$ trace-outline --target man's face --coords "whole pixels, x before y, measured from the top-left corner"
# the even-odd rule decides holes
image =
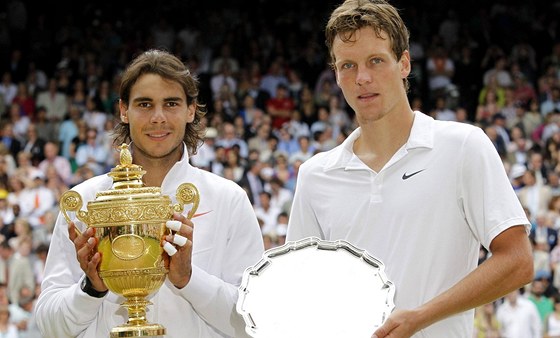
[[[193,122],[196,108],[194,104],[188,106],[186,95],[180,84],[163,78],[155,74],[146,74],[141,76],[131,88],[128,107],[122,102],[120,106],[122,123],[129,123],[131,136],[135,149],[135,158],[142,156],[146,158],[159,159],[174,156],[182,151],[182,144],[187,123]]]
[[[379,120],[394,110],[405,108],[401,105],[407,104],[403,79],[410,74],[410,63],[409,54],[406,50],[398,61],[392,51],[389,38],[384,31],[379,37],[372,28],[366,27],[355,32],[352,41],[344,41],[339,37],[335,38],[332,49],[335,57],[335,72],[337,81],[348,103],[356,113],[359,122],[362,126],[368,122]]]
[[[535,281],[534,281],[531,287],[531,291],[534,295],[538,296],[542,296],[544,294],[545,288],[543,281],[537,280]]]

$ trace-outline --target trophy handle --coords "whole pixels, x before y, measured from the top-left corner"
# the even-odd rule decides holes
[[[83,204],[81,196],[78,192],[71,190],[67,190],[61,197],[59,205],[63,215],[68,223],[72,222],[72,221],[67,213],[67,211],[75,212],[78,219],[87,224],[87,212],[80,210]],[[80,230],[76,227],[74,227],[77,233],[81,235]]]
[[[174,206],[175,211],[182,212],[185,205],[187,204],[191,204],[193,205],[187,216],[188,219],[191,219],[195,213],[197,209],[199,204],[200,198],[199,192],[195,185],[191,183],[183,183],[177,188],[176,195],[177,200],[179,203]]]

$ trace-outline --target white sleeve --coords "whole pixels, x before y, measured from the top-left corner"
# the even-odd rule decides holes
[[[489,139],[482,130],[477,128],[466,137],[461,154],[463,163],[457,179],[460,184],[459,198],[463,201],[463,209],[468,223],[476,237],[488,249],[492,240],[500,233],[511,226],[522,225],[530,226],[529,222],[508,178],[502,162],[497,152]]]
[[[84,274],[78,263],[74,246],[68,237],[67,224],[63,217],[59,214],[54,230],[45,267],[41,290],[36,306],[36,318],[37,324],[44,337],[75,337],[87,329],[95,320],[104,298],[93,298],[83,292],[79,286]]]
[[[305,163],[301,165],[297,181],[295,192],[289,218],[289,220],[286,241],[294,241],[312,236],[317,237],[322,239],[326,239],[321,228],[312,205],[313,199],[308,196],[310,190],[314,190],[314,186],[311,181],[310,174],[308,167]]]
[[[238,298],[238,289],[244,272],[248,267],[257,263],[262,257],[264,246],[260,229],[252,207],[245,192],[239,189],[237,197],[231,204],[231,209],[224,212],[230,222],[225,228],[229,230],[226,248],[222,252],[223,262],[222,276],[215,276],[194,265],[191,278],[187,286],[181,289],[177,289],[166,279],[167,284],[172,291],[184,298],[191,304],[197,313],[210,325],[228,336],[237,337],[246,337],[244,319],[236,312],[236,305]],[[236,217],[230,217],[233,213]]]

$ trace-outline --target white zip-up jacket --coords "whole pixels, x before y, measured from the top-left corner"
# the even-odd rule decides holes
[[[200,203],[193,220],[195,227],[193,240],[192,277],[188,285],[178,290],[167,280],[157,292],[148,299],[154,304],[147,307],[147,322],[162,324],[167,330],[166,337],[246,337],[244,320],[235,310],[238,297],[238,287],[246,268],[258,262],[262,256],[264,249],[261,232],[255,214],[245,191],[234,182],[189,165],[186,147],[183,158],[173,166],[162,183],[161,194],[170,196],[173,203],[177,202],[175,196],[177,187],[182,183],[191,182],[199,189]],[[127,310],[119,305],[126,299],[110,292],[103,298],[92,298],[81,290],[80,283],[86,274],[80,269],[73,242],[69,241],[67,223],[63,216],[59,214],[54,230],[47,259],[41,293],[36,305],[37,322],[44,337],[58,338],[69,337],[108,337],[111,329],[128,321]],[[102,175],[90,179],[72,188],[82,196],[85,211],[88,202],[95,199],[96,192],[111,189],[112,179],[107,175]],[[85,230],[85,224],[76,220],[77,226]]]

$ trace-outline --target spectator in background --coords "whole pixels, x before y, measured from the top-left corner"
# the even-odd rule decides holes
[[[27,288],[31,290],[35,290],[35,280],[31,258],[32,248],[32,240],[31,236],[22,236],[22,238],[16,242],[16,246],[14,249],[15,253],[9,265],[8,284],[8,296],[11,304],[18,304],[20,299],[20,290],[23,288]]]
[[[44,151],[45,159],[39,163],[38,167],[43,173],[43,174],[47,175],[47,168],[50,166],[55,166],[57,173],[65,184],[69,185],[71,182],[72,174],[72,170],[70,162],[66,157],[59,155],[59,144],[52,141],[48,141],[44,146]]]
[[[282,212],[289,212],[293,197],[293,192],[284,187],[285,183],[278,176],[274,176],[269,180],[268,190],[270,194],[270,204],[272,208],[276,208]]]
[[[215,160],[216,156],[214,147],[215,143],[218,133],[216,128],[211,127],[206,129],[205,137],[204,142],[198,149],[197,153],[189,158],[191,162],[194,166],[210,171],[210,164]]]
[[[543,327],[546,322],[547,317],[554,312],[554,304],[552,299],[544,294],[545,290],[545,286],[543,282],[539,279],[535,279],[531,284],[530,288],[530,292],[527,298],[534,303],[539,313],[539,315],[542,321]]]
[[[292,165],[295,161],[299,160],[303,162],[307,160],[313,156],[315,152],[315,148],[311,144],[309,136],[303,135],[298,137],[298,142],[299,150],[294,153],[290,156],[289,161]]]
[[[74,143],[74,139],[79,135],[79,125],[82,124],[87,129],[86,122],[82,120],[82,113],[77,106],[70,106],[69,111],[69,118],[60,123],[58,138],[57,140],[60,142],[60,149],[61,155],[70,160],[72,160],[75,156],[75,152],[77,147],[72,145]]]
[[[31,164],[36,167],[38,167],[39,163],[45,159],[44,148],[46,143],[45,139],[40,137],[37,132],[37,128],[34,123],[30,123],[27,128],[27,132],[25,140],[22,150],[23,151],[31,154]]]
[[[539,110],[538,100],[530,100],[527,106],[528,107],[520,106],[518,108],[521,112],[521,118],[522,128],[527,136],[533,141],[532,136],[535,131],[543,122],[543,118]]]
[[[507,149],[509,149],[511,143],[511,139],[510,132],[506,125],[506,120],[505,116],[501,113],[496,113],[492,118],[492,126],[500,136],[504,143],[507,153]]]
[[[7,285],[8,281],[9,271],[14,253],[14,249],[9,243],[8,239],[4,237],[4,240],[0,241],[0,305],[9,304],[7,293]]]
[[[248,146],[246,141],[236,136],[235,132],[235,128],[233,124],[226,121],[223,125],[223,135],[216,140],[216,145],[224,148],[228,152],[235,146],[239,147],[239,155],[245,159],[248,155]]]
[[[257,127],[255,135],[249,138],[247,143],[249,150],[255,150],[261,153],[268,150],[268,140],[271,135],[272,131],[271,124],[269,123],[262,123]]]
[[[8,190],[9,192],[7,198],[9,206],[13,208],[15,217],[17,217],[20,211],[19,209],[19,205],[21,201],[21,194],[25,187],[25,183],[27,180],[24,176],[18,172],[17,172],[9,176],[8,183]]]
[[[225,68],[223,67],[227,67],[228,71],[235,75],[240,71],[239,61],[232,55],[231,45],[227,42],[223,44],[219,48],[220,53],[213,59],[211,67],[211,73],[216,74],[222,72]]]
[[[223,62],[217,72],[211,77],[210,82],[210,87],[212,92],[212,96],[214,100],[219,99],[223,87],[226,85],[233,94],[237,91],[237,81],[233,74],[230,64],[227,62]]]
[[[523,177],[527,169],[525,165],[524,164],[516,163],[517,164],[513,164],[509,172],[509,177],[512,184],[512,186],[516,192],[516,193],[524,186],[523,181]]]
[[[49,79],[48,89],[38,93],[36,102],[37,106],[42,106],[46,108],[47,114],[47,119],[52,122],[58,122],[62,121],[67,113],[68,107],[68,101],[66,95],[58,91],[58,83],[56,78],[53,77]]]
[[[229,179],[237,183],[241,182],[245,168],[243,164],[245,160],[240,157],[237,147],[235,147],[226,153],[226,160],[224,164],[224,170],[228,170],[230,175]]]
[[[92,97],[95,102],[95,108],[100,111],[108,115],[112,116],[114,113],[114,106],[117,101],[118,103],[118,95],[112,89],[110,80],[104,79],[100,81],[97,89]]]
[[[242,104],[240,108],[238,113],[243,119],[244,123],[246,127],[252,124],[254,119],[260,119],[264,113],[263,110],[256,106],[256,102],[254,97],[248,94],[246,94],[242,99]]]
[[[16,103],[19,105],[22,114],[31,120],[35,120],[35,112],[36,106],[34,97],[29,94],[28,88],[25,82],[18,82],[18,91],[16,96],[11,103]]]
[[[431,51],[431,53],[427,59],[426,64],[426,69],[428,77],[428,87],[430,91],[430,97],[433,99],[446,94],[446,91],[452,83],[455,70],[455,65],[453,59],[448,56],[448,52],[443,46],[436,46]]]
[[[99,175],[104,172],[106,168],[106,162],[110,155],[105,147],[99,142],[97,129],[93,128],[88,128],[86,135],[86,143],[82,144],[77,147],[75,159],[76,159],[76,163],[79,167],[88,166],[93,171],[95,175]]]
[[[544,154],[538,151],[529,151],[528,154],[527,168],[534,171],[536,180],[536,184],[541,185],[541,186],[546,184],[546,179],[548,175],[549,170],[545,164],[544,159]]]
[[[507,147],[507,162],[513,166],[517,164],[525,166],[529,158],[528,154],[533,145],[532,141],[526,138],[524,133],[522,129],[518,126],[514,126],[511,130],[511,141]]]
[[[558,241],[558,231],[553,228],[553,221],[552,216],[548,210],[548,203],[547,206],[547,210],[540,211],[536,214],[535,221],[536,226],[530,230],[529,238],[535,243],[543,243],[547,245],[545,251],[549,251],[557,245]],[[549,271],[551,265],[547,264],[546,270]]]
[[[288,78],[284,72],[282,61],[279,57],[270,62],[270,65],[267,72],[264,74],[260,80],[260,88],[268,93],[269,97],[273,98],[278,94],[277,89],[279,85],[283,85],[287,88],[289,84]]]
[[[511,75],[508,69],[508,61],[506,55],[498,56],[494,63],[493,67],[486,71],[483,76],[483,84],[486,86],[492,81],[491,78],[495,77],[497,84],[502,88],[507,88],[513,86],[513,80]]]
[[[299,150],[298,142],[294,135],[290,133],[289,129],[289,125],[286,123],[280,128],[274,131],[278,139],[277,152],[282,152],[287,158],[289,157]]]
[[[72,182],[70,177],[69,183],[66,183],[59,174],[59,173],[55,165],[49,164],[46,168],[44,173],[45,177],[45,187],[50,190],[53,194],[55,200],[55,204],[52,209],[54,212],[56,208],[57,209],[61,198],[64,192],[65,192],[69,189]],[[46,219],[45,221],[45,225],[49,225]],[[49,217],[46,214],[45,217]]]
[[[337,138],[342,132],[348,129],[351,125],[351,121],[347,112],[344,106],[345,103],[340,101],[340,97],[334,94],[330,96],[328,104],[329,118],[329,122],[333,129],[333,138]],[[299,134],[295,134],[294,137],[301,135]]]
[[[266,105],[266,113],[272,117],[272,126],[273,130],[278,130],[282,128],[284,124],[289,123],[292,113],[295,108],[295,102],[293,98],[289,96],[289,93],[287,85],[281,82],[276,88],[274,96],[267,100]]]
[[[262,204],[260,202],[261,200],[259,196],[264,190],[263,181],[260,176],[260,172],[263,167],[262,163],[258,159],[254,159],[249,161],[248,166],[245,171],[242,177],[238,184],[246,191],[251,202],[254,208],[258,207]]]
[[[36,127],[38,137],[39,137],[47,141],[58,141],[58,130],[59,124],[55,122],[52,122],[47,119],[47,115],[46,108],[42,106],[38,106],[36,110],[36,114],[35,118],[33,122]]]
[[[7,106],[11,105],[13,100],[17,95],[17,85],[13,82],[11,73],[9,71],[5,71],[2,75],[2,79],[0,83],[0,93],[4,99],[4,105]]]
[[[552,298],[554,306],[554,311],[546,317],[545,324],[544,337],[549,338],[560,338],[560,294],[556,293],[558,294],[553,295]]]
[[[0,307],[0,335],[4,338],[19,338],[18,329],[16,325],[10,321],[10,313],[8,305],[3,305],[3,303]]]
[[[527,170],[523,176],[523,187],[518,190],[517,194],[521,203],[529,209],[534,217],[540,214],[544,214],[548,209],[548,205],[552,196],[550,188],[549,186],[537,184],[535,170]]]
[[[491,125],[486,125],[488,126],[484,127],[484,132],[490,140],[501,158],[505,158],[507,155],[507,146],[505,141],[502,136],[498,132],[498,131],[495,126]]]
[[[19,216],[26,218],[33,228],[39,230],[42,234],[44,236],[45,229],[43,229],[46,223],[46,214],[51,211],[55,205],[56,201],[55,197],[52,191],[45,186],[45,180],[46,178],[42,171],[38,170],[30,175],[30,179],[21,193],[19,202],[20,212]]]
[[[26,115],[22,115],[20,107],[18,103],[14,103],[10,106],[8,114],[9,114],[8,119],[12,124],[13,128],[14,137],[18,139],[21,143],[25,142],[27,130],[31,121]]]
[[[529,82],[525,74],[517,72],[513,76],[514,83],[513,90],[513,98],[515,103],[519,105],[528,106],[530,102],[538,99],[536,91],[533,86],[531,82]]]
[[[445,96],[439,96],[435,98],[435,106],[434,110],[429,114],[433,117],[438,120],[447,121],[456,121],[457,119],[456,112],[448,107]]]
[[[85,105],[83,113],[83,117],[84,121],[86,121],[88,128],[96,129],[99,134],[104,133],[105,131],[105,124],[108,119],[108,114],[101,110],[98,105],[98,101],[93,97],[89,96],[85,98]]]
[[[534,303],[519,294],[519,290],[515,290],[504,297],[504,302],[498,306],[496,315],[501,327],[501,336],[511,338],[541,338],[543,330],[542,327],[542,323],[537,309]]]
[[[496,313],[496,307],[494,302],[491,302],[480,306],[475,309],[475,314],[474,325],[475,329],[473,338],[500,338],[500,331],[501,325],[497,318]]]
[[[35,299],[34,289],[24,287],[20,289],[19,303],[15,304],[13,303],[9,305],[10,315],[10,321],[17,326],[19,338],[39,338],[41,335],[36,323],[34,312]]]
[[[14,160],[17,158],[17,154],[21,151],[22,147],[22,143],[14,134],[13,123],[9,121],[5,121],[1,124],[1,138],[0,140],[9,152]]]
[[[259,205],[254,207],[255,213],[257,218],[261,220],[263,224],[261,227],[262,234],[264,235],[268,234],[273,236],[276,230],[278,216],[282,211],[281,209],[271,204],[271,193],[267,191],[262,191],[259,195]]]
[[[543,100],[540,106],[540,110],[541,114],[543,117],[552,112],[560,112],[560,87],[558,86],[553,86],[550,91],[550,95],[547,99]]]
[[[505,100],[500,100],[499,94],[501,90],[494,88],[489,88],[486,92],[484,89],[480,92],[482,96],[476,109],[475,121],[478,125],[485,126],[491,123],[493,116],[499,112],[500,112],[504,105]]]

